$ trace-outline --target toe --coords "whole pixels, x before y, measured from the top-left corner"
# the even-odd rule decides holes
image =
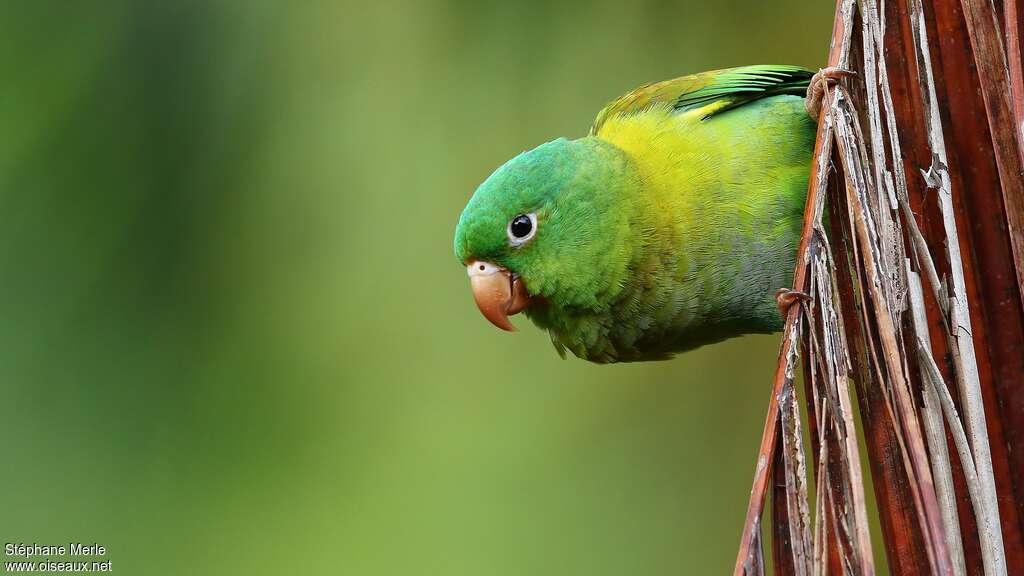
[[[810,296],[803,292],[786,288],[781,288],[775,292],[775,298],[778,309],[783,316],[786,316],[791,307],[799,302],[806,302],[811,300]]]

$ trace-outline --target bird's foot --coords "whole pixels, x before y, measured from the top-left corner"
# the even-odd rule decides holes
[[[822,100],[828,88],[834,85],[841,79],[856,77],[856,72],[838,67],[828,67],[819,70],[812,78],[808,87],[805,103],[805,107],[808,113],[814,120],[818,120],[821,106]]]
[[[775,298],[777,306],[784,319],[788,314],[789,309],[795,304],[799,302],[808,302],[812,300],[811,296],[803,292],[786,288],[780,288],[775,293]]]

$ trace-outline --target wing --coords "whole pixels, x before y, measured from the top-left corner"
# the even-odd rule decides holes
[[[758,65],[711,71],[646,85],[630,92],[605,107],[598,115],[589,134],[596,134],[604,123],[610,118],[642,111],[656,104],[669,104],[677,112],[705,109],[703,119],[764,97],[781,94],[805,95],[814,72],[796,66],[776,65]]]

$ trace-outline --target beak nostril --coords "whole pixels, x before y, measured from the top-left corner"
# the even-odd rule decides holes
[[[530,302],[530,297],[523,282],[519,277],[508,270],[493,263],[480,260],[474,260],[466,264],[474,299],[478,308],[487,320],[496,326],[507,331],[515,331],[515,326],[509,321],[508,316],[516,314],[526,308]]]

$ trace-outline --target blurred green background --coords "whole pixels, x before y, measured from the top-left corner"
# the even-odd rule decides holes
[[[0,542],[100,542],[121,574],[586,575],[723,574],[731,569],[749,489],[778,338],[746,338],[708,347],[664,363],[602,367],[556,356],[546,336],[519,318],[520,334],[499,333],[477,313],[451,243],[457,217],[476,185],[506,158],[557,136],[581,136],[603,103],[642,83],[706,69],[753,63],[823,64],[827,52],[833,5],[798,1],[486,3],[456,1],[363,3],[161,2],[4,2],[0,8],[0,402]]]

